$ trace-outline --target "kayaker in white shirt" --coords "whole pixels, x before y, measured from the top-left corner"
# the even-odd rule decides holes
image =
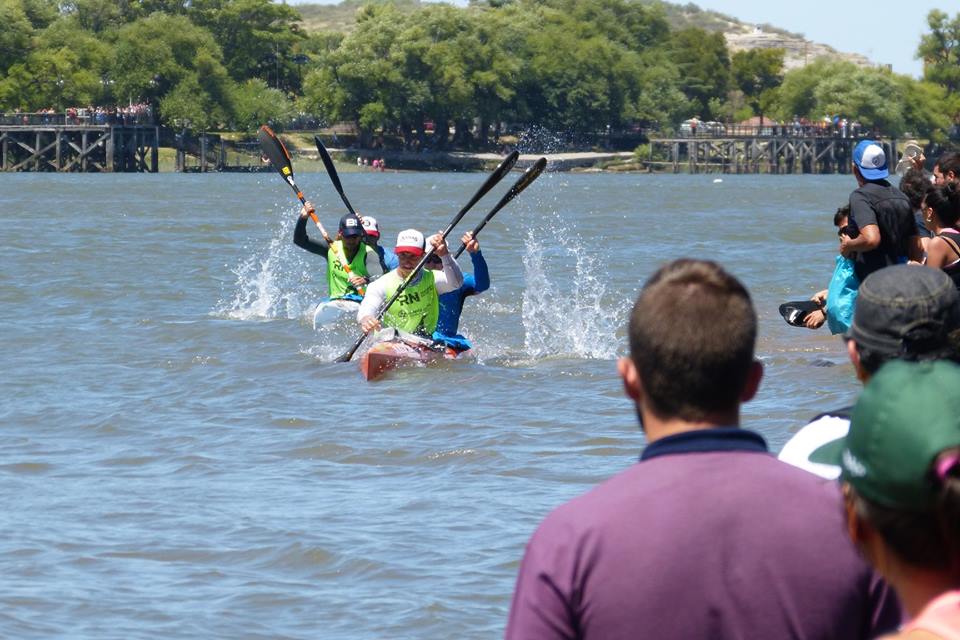
[[[364,331],[368,333],[386,326],[429,337],[435,331],[439,314],[439,295],[456,290],[463,285],[463,275],[459,266],[449,253],[447,245],[441,233],[431,236],[428,240],[442,261],[442,270],[422,269],[385,313],[382,322],[375,317],[381,306],[392,297],[402,283],[414,269],[424,254],[426,244],[423,234],[413,228],[400,232],[394,251],[398,257],[400,266],[369,285],[364,298],[358,310],[357,319]]]

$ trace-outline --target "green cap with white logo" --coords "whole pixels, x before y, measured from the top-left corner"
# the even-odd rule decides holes
[[[882,506],[910,510],[924,510],[933,506],[939,492],[939,482],[931,471],[932,463],[942,451],[960,447],[960,366],[949,361],[908,362],[895,360],[887,363],[871,378],[853,410],[849,432],[839,450],[839,463],[842,469],[841,480],[849,483],[859,495]]]

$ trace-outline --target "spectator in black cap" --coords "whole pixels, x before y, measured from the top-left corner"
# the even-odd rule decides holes
[[[373,278],[373,274],[383,274],[377,252],[363,242],[364,230],[360,219],[351,213],[341,217],[337,239],[329,241],[325,238],[316,240],[308,237],[306,229],[309,212],[314,209],[309,202],[303,206],[294,231],[294,244],[310,252],[324,257],[327,261],[328,299],[345,299],[361,300],[366,286]]]
[[[866,383],[884,363],[893,360],[925,361],[947,359],[960,361],[960,294],[951,279],[943,271],[911,265],[897,265],[874,272],[861,284],[851,330],[844,336],[849,356],[859,380]],[[781,460],[828,478],[838,478],[841,469],[829,460],[814,454],[823,444],[845,436],[849,428],[850,406],[822,414],[800,430],[783,448],[779,455]]]

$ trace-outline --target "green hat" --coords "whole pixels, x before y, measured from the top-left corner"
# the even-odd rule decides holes
[[[849,432],[839,453],[842,480],[849,483],[859,495],[882,506],[912,510],[921,510],[933,506],[939,491],[938,483],[930,472],[932,463],[940,452],[960,446],[960,366],[948,361],[907,362],[895,360],[887,363],[871,378],[853,410]]]

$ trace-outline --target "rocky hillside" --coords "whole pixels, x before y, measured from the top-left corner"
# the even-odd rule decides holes
[[[803,35],[787,31],[769,24],[748,24],[719,12],[703,10],[693,4],[682,5],[663,3],[669,21],[674,28],[694,26],[710,31],[723,31],[728,46],[731,52],[753,49],[774,48],[782,48],[786,50],[785,65],[787,70],[802,66],[819,57],[840,58],[861,66],[872,66],[872,61],[860,54],[838,52],[830,46],[809,41]]]
[[[808,41],[801,35],[767,24],[754,25],[741,22],[737,19],[718,12],[705,10],[692,3],[682,5],[652,0],[639,0],[648,4],[662,4],[672,28],[681,28],[695,26],[710,31],[722,31],[731,52],[760,48],[782,48],[786,50],[785,66],[788,70],[800,66],[821,56],[844,59],[866,67],[874,63],[860,54],[838,52],[829,46]],[[354,28],[356,11],[367,0],[345,0],[335,5],[325,5],[305,3],[294,5],[303,17],[303,28],[309,32],[323,30],[346,32]],[[414,10],[420,4],[419,0],[394,0],[396,5]]]

